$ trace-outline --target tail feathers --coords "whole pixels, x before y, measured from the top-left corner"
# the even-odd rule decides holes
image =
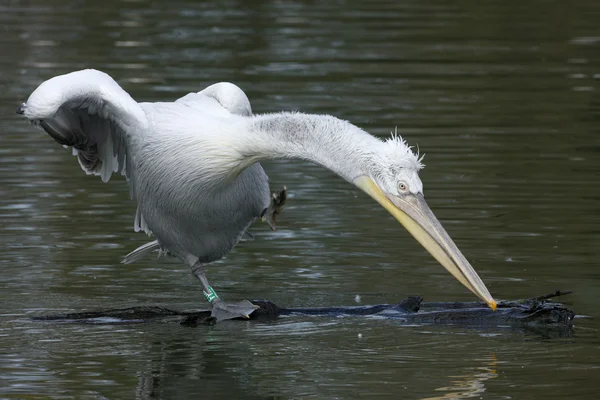
[[[126,264],[134,263],[135,262],[153,252],[160,249],[161,247],[157,240],[144,244],[125,256],[121,262],[121,263]]]

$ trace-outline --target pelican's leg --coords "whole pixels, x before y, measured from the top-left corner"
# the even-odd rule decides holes
[[[264,210],[261,216],[263,222],[266,222],[270,226],[272,230],[275,230],[276,228],[275,224],[277,215],[281,214],[284,208],[286,202],[287,196],[287,189],[285,185],[281,191],[272,193],[271,201],[269,207]]]
[[[211,316],[219,320],[223,320],[237,318],[249,318],[249,315],[259,307],[246,300],[238,303],[226,303],[220,299],[214,290],[210,285],[206,277],[203,265],[199,262],[196,262],[191,268],[194,275],[201,283],[203,288],[203,292],[208,302],[211,304],[212,308]]]

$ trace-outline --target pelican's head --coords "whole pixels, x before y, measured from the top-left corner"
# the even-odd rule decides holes
[[[420,157],[396,134],[368,155],[368,172],[355,178],[353,183],[368,194],[379,203],[399,221],[434,258],[465,286],[495,310],[496,304],[486,287],[475,271],[454,243],[426,203],[423,194],[423,186],[417,172],[423,167]]]

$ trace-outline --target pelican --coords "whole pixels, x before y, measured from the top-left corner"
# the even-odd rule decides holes
[[[154,236],[155,240],[138,248],[124,258],[124,263],[132,262],[154,251],[165,251],[184,262],[200,282],[216,320],[246,317],[256,309],[248,300],[237,303],[225,303],[210,285],[205,272],[206,264],[222,258],[240,241],[253,221],[261,217],[272,225],[285,200],[285,192],[271,196],[267,175],[260,164],[261,160],[280,158],[307,160],[327,168],[368,194],[405,227],[426,250],[461,283],[495,310],[496,303],[477,273],[462,254],[428,206],[423,195],[423,186],[418,173],[423,166],[418,155],[397,135],[383,141],[350,123],[332,116],[287,112],[253,115],[248,97],[233,83],[216,83],[197,93],[190,93],[173,102],[138,103],[107,74],[96,70],[88,69],[57,76],[42,83],[16,111],[34,125],[43,128],[57,143],[70,148],[87,174],[98,175],[106,183],[114,172],[124,174],[129,184],[131,198],[138,203],[133,229]]]

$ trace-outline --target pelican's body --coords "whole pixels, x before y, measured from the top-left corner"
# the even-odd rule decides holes
[[[233,248],[254,219],[258,218],[269,205],[270,197],[268,178],[260,164],[256,163],[234,174],[230,163],[236,159],[235,149],[227,145],[228,140],[235,140],[235,132],[228,138],[229,132],[227,128],[233,124],[242,124],[245,120],[222,109],[192,109],[188,106],[176,103],[141,104],[144,111],[150,116],[148,130],[135,167],[133,188],[138,204],[136,228],[154,234],[162,247],[189,263],[200,262],[207,263],[221,258]],[[198,93],[196,106],[207,103],[211,106],[217,101]],[[197,118],[202,118],[203,124],[198,127]],[[211,171],[211,179],[206,176],[206,171]]]
[[[418,158],[400,138],[381,141],[348,122],[329,116],[294,113],[279,113],[253,116],[247,96],[235,84],[219,83],[170,103],[136,103],[109,75],[93,70],[84,70],[53,78],[43,83],[18,110],[33,123],[39,125],[59,143],[72,147],[83,169],[108,181],[112,172],[121,172],[128,177],[132,197],[138,204],[134,227],[156,237],[156,241],[134,251],[126,260],[132,261],[159,247],[183,260],[201,281],[208,300],[215,306],[225,307],[206,280],[203,265],[222,257],[234,247],[254,220],[273,210],[267,176],[258,161],[269,158],[299,158],[314,162],[332,170],[370,195],[387,209],[460,281],[494,308],[495,304],[482,282],[430,211],[422,197],[422,184],[418,176],[421,165]],[[252,311],[245,303],[244,309],[232,307],[221,318],[243,315]]]

